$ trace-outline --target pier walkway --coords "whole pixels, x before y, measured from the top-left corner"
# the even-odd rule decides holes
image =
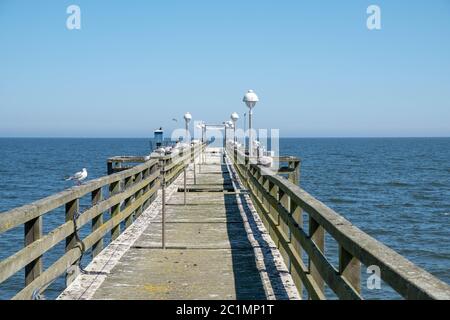
[[[273,156],[273,165],[263,165],[260,158],[228,141],[223,148],[213,148],[206,142],[197,141],[169,152],[153,153],[148,156],[117,156],[107,160],[107,175],[0,214],[0,237],[13,233],[18,240],[23,229],[23,245],[0,261],[0,290],[6,287],[12,299],[41,299],[60,280],[65,280],[65,285],[58,288],[59,299],[87,300],[92,299],[303,299],[362,299],[366,296],[382,298],[386,290],[406,299],[450,299],[450,286],[370,236],[300,187],[300,159],[289,156]],[[380,283],[380,291],[369,293],[369,280]],[[24,285],[16,281],[21,275]]]
[[[148,217],[145,226],[140,224],[140,230],[129,229],[111,244],[111,248],[122,246],[123,254],[107,249],[93,260],[88,269],[93,274],[80,276],[61,294],[60,299],[168,299],[182,300],[187,299],[298,299],[299,295],[290,275],[275,245],[268,235],[239,181],[233,173],[229,162],[224,162],[220,149],[207,149],[205,163],[198,166],[195,179],[192,164],[187,171],[186,205],[184,205],[183,174],[173,183],[168,191],[165,208],[166,248],[162,249],[162,223],[161,206],[158,202],[148,208],[141,217]]]

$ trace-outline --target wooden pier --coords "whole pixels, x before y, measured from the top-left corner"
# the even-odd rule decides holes
[[[264,231],[258,229],[257,216],[253,216],[241,187],[233,179],[219,149],[212,149],[204,155],[204,163],[197,166],[196,183],[194,185],[194,172],[192,164],[187,170],[186,205],[184,201],[184,180],[182,176],[175,180],[167,197],[165,214],[166,236],[165,250],[162,246],[162,217],[159,203],[146,212],[150,217],[139,232],[132,230],[124,233],[123,240],[119,238],[115,241],[128,248],[111,268],[111,254],[99,255],[92,264],[91,275],[82,275],[64,291],[59,299],[170,299],[174,300],[193,299],[237,299],[298,298],[298,293],[278,251],[272,240],[261,239]],[[96,276],[103,273],[108,276],[100,278]],[[259,219],[259,227],[263,226]]]
[[[0,262],[0,284],[16,273],[25,270],[24,284],[13,299],[37,299],[56,278],[65,275],[67,287],[58,299],[327,299],[327,287],[338,299],[362,299],[361,286],[361,266],[378,266],[383,282],[407,299],[450,299],[450,287],[363,232],[332,210],[299,187],[299,159],[284,156],[276,160],[287,164],[276,171],[259,165],[256,159],[250,157],[230,144],[226,149],[197,144],[177,154],[154,158],[120,157],[109,159],[108,170],[111,174],[22,207],[0,214],[0,234],[19,226],[24,225],[24,248]],[[44,235],[42,217],[59,208],[64,208],[65,220],[59,227]],[[42,262],[43,256],[60,242],[65,242],[65,253],[55,262],[44,270]],[[326,259],[325,236],[327,232],[339,246],[338,266]],[[84,254],[92,254],[92,260],[85,269],[80,269],[79,260]],[[79,204],[83,197],[90,197],[91,206],[80,213]],[[80,239],[78,229],[91,223],[91,232]],[[105,248],[104,241],[109,234],[112,240]]]

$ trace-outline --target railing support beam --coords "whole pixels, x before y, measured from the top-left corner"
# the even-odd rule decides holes
[[[27,246],[34,242],[42,237],[42,216],[37,218],[33,219],[28,222],[24,224],[25,241],[24,245]],[[25,285],[27,285],[39,276],[42,272],[43,267],[42,262],[42,255],[29,264],[25,266]]]
[[[99,203],[103,199],[102,190],[101,188],[94,190],[91,195],[91,200],[92,206],[94,206]],[[98,229],[103,225],[103,213],[92,219],[91,227],[93,232]],[[97,242],[93,245],[92,250],[92,256],[93,258],[97,256],[103,249],[104,244],[103,242],[103,238]]]

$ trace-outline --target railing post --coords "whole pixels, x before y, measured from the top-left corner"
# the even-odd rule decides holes
[[[131,187],[133,185],[134,181],[134,176],[130,176],[126,178],[125,179],[125,183],[124,188],[127,189]],[[130,214],[129,216],[125,218],[125,228],[128,228],[133,222],[133,214]],[[124,209],[125,209],[131,205],[133,199],[133,195],[124,200]]]
[[[79,212],[79,199],[75,199],[65,204],[65,213],[66,211],[65,220],[67,222],[73,222],[74,218]],[[66,286],[70,285],[78,275],[80,271],[77,265],[75,264],[67,269],[66,276]],[[75,229],[73,233],[67,237],[66,236],[66,240],[65,253],[77,247],[77,240],[75,234]]]
[[[315,244],[319,250],[323,253],[325,246],[325,235],[324,228],[313,218],[309,215],[309,234],[310,238]],[[309,271],[311,275],[317,284],[318,288],[320,289],[323,294],[324,291],[324,281],[321,276],[313,262],[312,263],[311,258],[309,258]]]
[[[268,192],[270,192],[270,180],[266,178],[263,181],[263,188]],[[270,230],[270,225],[265,215],[261,215],[262,220],[266,228],[266,229]],[[265,203],[265,208],[268,213],[270,213],[270,209],[271,207],[270,203],[266,198]]]
[[[298,228],[302,228],[303,230],[303,216],[301,207],[296,204],[291,197],[290,202],[290,212],[293,218],[298,225]],[[293,279],[293,280],[296,284],[296,286],[300,295],[302,295],[302,291],[303,284],[300,278],[300,275],[296,272],[291,272]],[[290,238],[293,246],[297,253],[300,258],[302,257],[302,248],[300,243],[291,237],[292,233],[290,229]],[[293,271],[297,271],[294,268]]]
[[[250,171],[249,162],[249,158],[248,156],[244,154],[244,170],[245,176],[244,174],[245,180],[244,178],[244,183],[248,189],[249,185],[249,169]]]
[[[27,246],[34,242],[42,237],[42,217],[40,216],[25,223],[24,228],[24,245]],[[32,262],[25,266],[25,285],[28,285],[42,273],[42,256],[39,256],[38,258],[32,261]]]
[[[121,189],[120,185],[120,181],[117,181],[110,184],[110,196],[120,193],[120,189]],[[111,229],[111,239],[114,240],[119,236],[121,232],[120,223]],[[120,201],[119,203],[111,207],[110,211],[111,219],[120,214]]]
[[[278,201],[279,201],[278,192],[278,186],[272,182],[270,180],[269,183],[269,191],[270,195]],[[276,209],[271,205],[269,205],[269,214],[276,222],[276,229],[280,224],[280,218],[278,213]],[[269,232],[270,236],[271,235],[274,240],[274,241],[278,248],[280,247],[280,241],[277,236],[275,232],[270,227]]]
[[[161,211],[161,215],[162,239],[161,237],[162,245],[162,249],[166,249],[165,238],[165,189],[166,185],[165,172],[165,164],[164,160],[162,161],[161,162],[161,187],[162,191],[161,198],[161,204],[162,206]]]
[[[143,179],[145,179],[149,177],[151,173],[150,170],[150,168],[148,168],[143,171]],[[145,200],[142,206],[142,211],[144,212],[147,208],[150,202],[149,200]],[[140,194],[144,194],[148,192],[150,188],[150,184],[146,184],[142,190],[142,193]]]
[[[134,175],[134,183],[137,184],[141,182],[142,180],[142,172],[141,172]],[[135,218],[139,217],[142,213],[142,206],[140,206],[136,209],[135,214]],[[138,190],[134,195],[134,198],[136,202],[142,195],[142,190]]]
[[[109,160],[108,159],[107,166],[107,174],[109,175],[113,174],[113,162]]]
[[[293,160],[289,160],[288,163],[288,167],[293,170],[293,171],[288,174],[288,180],[295,184],[295,185],[299,185],[300,179],[300,161],[297,159]]]
[[[361,293],[361,263],[346,250],[341,246],[339,246],[339,272],[349,283],[358,293]]]
[[[91,198],[92,206],[94,206],[99,203],[102,199],[102,188],[101,188],[94,190],[91,195]],[[103,225],[103,213],[92,219],[92,225],[91,223],[92,233]],[[103,238],[97,242],[93,245],[92,250],[92,256],[93,258],[99,254],[103,249]]]
[[[280,187],[279,190],[279,201],[282,207],[284,207],[289,214],[291,214],[290,203],[290,198]],[[283,231],[283,233],[287,235],[288,237],[288,243],[291,243],[291,231],[288,224],[282,219],[281,220],[280,215],[278,212],[279,218],[278,222],[279,224],[279,229]],[[287,261],[287,265],[289,270],[290,273],[291,271],[291,260],[290,256],[286,251],[285,253],[285,261]],[[284,248],[282,251],[284,252]]]

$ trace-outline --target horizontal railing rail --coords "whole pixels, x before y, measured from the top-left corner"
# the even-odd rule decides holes
[[[70,284],[80,272],[79,262],[85,252],[90,249],[93,258],[104,249],[104,239],[110,231],[111,240],[116,239],[122,232],[122,225],[126,229],[135,221],[156,197],[162,181],[169,185],[175,179],[204,148],[205,144],[198,144],[180,151],[176,154],[149,159],[131,159],[136,162],[143,161],[143,163],[116,173],[87,182],[79,186],[73,187],[45,198],[0,214],[0,236],[7,231],[24,226],[24,246],[16,252],[0,261],[0,284],[25,268],[25,286],[17,292],[13,299],[29,299],[43,292],[57,278],[66,273],[66,286]],[[43,231],[43,217],[55,210],[64,209],[64,222],[46,234]],[[57,260],[44,270],[43,265],[43,258],[46,253],[65,240],[65,251]],[[79,239],[78,230],[91,222],[90,232],[83,239]],[[80,200],[86,196],[90,197],[90,206],[80,213]],[[110,218],[104,222],[104,212],[109,212]]]
[[[149,160],[151,156],[116,156],[107,159],[107,169],[108,175],[118,172],[127,170],[141,163],[143,163]]]
[[[161,169],[160,169],[164,176],[165,182],[167,184],[172,183],[183,171],[189,164],[194,162],[194,159],[197,159],[206,146],[206,144],[201,144],[199,143],[183,149],[181,149],[174,153],[168,155],[160,156],[156,156],[152,159],[158,159]]]
[[[341,299],[362,299],[361,288],[361,264],[368,266],[376,266],[380,271],[380,278],[403,297],[407,299],[450,299],[450,286],[414,264],[402,256],[365,233],[334,211],[299,187],[296,181],[282,177],[269,168],[259,165],[241,151],[230,145],[226,149],[239,176],[249,190],[253,202],[257,211],[283,256],[300,293],[305,288],[310,299],[326,299],[325,284]],[[325,256],[325,234],[326,232],[338,243],[338,266],[333,265]],[[304,213],[309,221],[304,221]],[[303,256],[308,257],[305,262]]]

